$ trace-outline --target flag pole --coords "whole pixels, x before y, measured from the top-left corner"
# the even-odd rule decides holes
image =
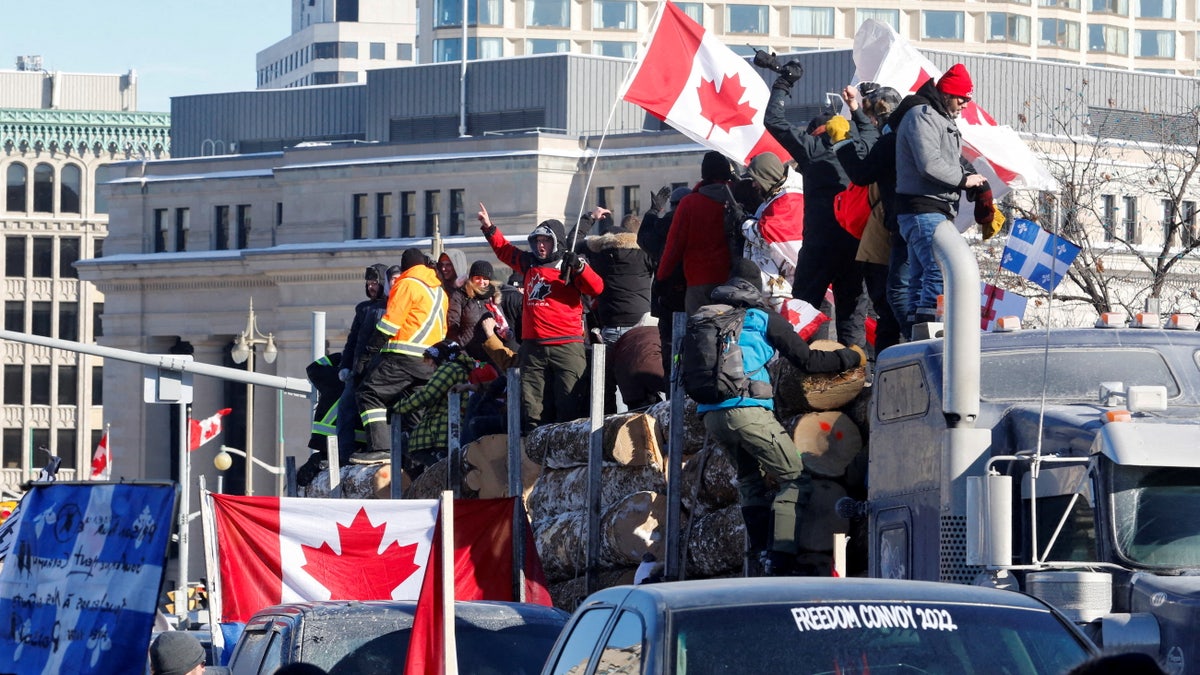
[[[187,582],[189,549],[188,532],[189,528],[188,517],[190,509],[190,474],[188,404],[178,403],[179,459],[180,503],[178,509],[178,558],[179,576],[175,600],[175,612],[180,622],[180,629],[187,629],[188,613]]]
[[[455,629],[455,555],[454,506],[453,491],[442,491],[439,515],[441,521],[440,564],[439,574],[443,591],[441,595],[442,601],[443,663],[443,674],[448,675],[458,675]]]

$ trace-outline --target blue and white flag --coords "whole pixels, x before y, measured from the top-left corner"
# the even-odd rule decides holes
[[[1035,223],[1026,219],[1019,218],[1014,221],[1001,261],[1001,268],[1011,271],[1040,286],[1048,292],[1053,290],[1065,275],[1081,249],[1072,243],[1056,236],[1045,230]]]
[[[50,673],[144,673],[150,635],[156,612],[176,496],[174,484],[125,484],[59,483],[34,486],[21,502],[22,520],[11,552],[0,571],[0,662],[2,670],[27,674]]]

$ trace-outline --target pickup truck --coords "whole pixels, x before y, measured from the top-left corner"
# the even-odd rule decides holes
[[[584,675],[622,673],[653,675],[706,675],[722,673],[929,673],[1035,675],[1064,673],[1095,654],[1096,648],[1079,630],[1049,605],[1033,597],[996,589],[929,582],[847,578],[742,578],[700,580],[616,587],[595,592],[579,606],[551,652],[541,675]]]
[[[283,604],[258,611],[248,622],[235,647],[227,670],[234,675],[270,675],[283,665],[301,662],[319,666],[331,675],[390,675],[404,670],[416,602],[406,601],[326,601]],[[459,674],[532,675],[538,672],[569,614],[561,610],[540,605],[490,601],[456,602],[456,634]]]

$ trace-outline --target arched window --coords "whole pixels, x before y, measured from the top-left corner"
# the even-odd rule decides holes
[[[11,212],[27,212],[26,190],[27,180],[27,169],[23,164],[13,163],[8,167],[6,182],[6,203],[5,210]]]
[[[54,171],[52,165],[45,163],[40,163],[34,169],[34,212],[53,213],[54,179]]]
[[[60,212],[77,214],[81,213],[81,204],[80,200],[82,176],[80,168],[73,164],[67,164],[62,169],[60,175]]]

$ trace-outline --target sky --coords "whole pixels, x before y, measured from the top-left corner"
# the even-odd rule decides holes
[[[15,70],[17,55],[41,55],[45,70],[78,73],[122,74],[136,70],[139,111],[169,112],[171,96],[254,90],[256,83],[256,54],[290,34],[291,0],[0,0],[0,70]]]

